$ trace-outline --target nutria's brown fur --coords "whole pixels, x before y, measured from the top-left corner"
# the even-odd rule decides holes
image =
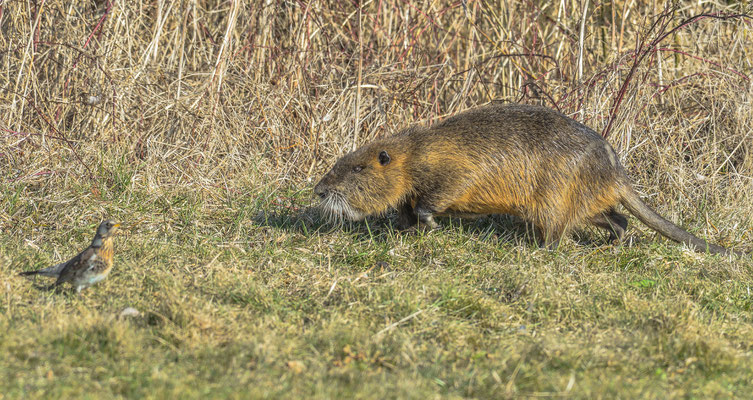
[[[544,245],[554,249],[568,229],[589,223],[607,230],[612,239],[621,239],[627,226],[626,218],[614,210],[620,202],[642,222],[671,239],[686,244],[699,251],[727,254],[731,251],[696,237],[663,218],[641,200],[634,190],[612,147],[596,132],[572,119],[545,107],[513,104],[494,103],[463,112],[431,127],[413,127],[387,138],[370,143],[342,157],[313,189],[322,199],[322,208],[331,216],[356,220],[394,208],[398,210],[400,228],[406,228],[418,223],[434,229],[434,215],[453,215],[514,214],[532,223],[538,228]]]

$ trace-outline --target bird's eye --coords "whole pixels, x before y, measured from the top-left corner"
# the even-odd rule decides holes
[[[357,166],[353,167],[353,172],[359,172],[364,168],[361,166]]]

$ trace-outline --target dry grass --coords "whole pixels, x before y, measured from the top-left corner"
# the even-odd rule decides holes
[[[692,232],[726,246],[749,251],[753,226],[753,111],[753,20],[745,4],[688,3],[671,10],[656,9],[655,2],[590,2],[585,22],[581,2],[440,1],[419,3],[388,0],[363,3],[361,13],[351,2],[232,1],[73,2],[0,2],[0,276],[4,282],[0,311],[0,397],[330,397],[381,398],[560,396],[585,398],[746,397],[753,391],[753,262],[697,255],[657,238],[638,222],[631,226],[632,241],[621,248],[588,243],[588,231],[553,254],[533,247],[519,224],[504,217],[468,222],[443,220],[445,229],[422,236],[394,232],[383,218],[338,229],[322,225],[299,212],[312,204],[311,185],[338,156],[359,144],[415,122],[428,123],[492,99],[547,104],[601,130],[614,145],[648,203]],[[126,221],[125,234],[118,238],[115,273],[80,297],[41,292],[15,273],[57,262],[88,242],[96,224],[106,216]],[[140,310],[138,318],[118,317],[126,306]]]

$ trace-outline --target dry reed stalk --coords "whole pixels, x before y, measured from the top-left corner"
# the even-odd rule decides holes
[[[0,162],[7,163],[5,182],[37,181],[57,185],[93,176],[101,180],[111,174],[113,159],[138,169],[136,184],[151,188],[168,185],[203,186],[214,197],[211,181],[264,181],[299,187],[316,178],[339,155],[376,136],[383,136],[416,122],[430,122],[493,99],[545,104],[572,116],[579,112],[584,122],[608,135],[629,165],[653,163],[656,170],[699,170],[707,177],[702,192],[711,193],[713,179],[749,174],[749,116],[728,111],[740,104],[749,104],[750,20],[742,6],[726,5],[706,14],[701,6],[688,5],[671,15],[654,15],[653,5],[630,0],[587,5],[593,18],[583,18],[585,7],[576,1],[561,1],[551,5],[509,1],[408,3],[392,0],[359,3],[356,9],[348,3],[329,1],[309,3],[266,1],[245,5],[232,1],[223,10],[204,0],[181,2],[160,0],[152,3],[108,2],[54,9],[47,3],[4,3],[0,23],[9,34],[0,38],[1,95]],[[683,186],[640,171],[637,180],[671,194],[683,191]],[[102,87],[100,104],[80,100],[97,86]],[[658,152],[671,135],[675,139],[668,154]],[[608,52],[599,42],[603,36],[612,42]],[[657,123],[656,118],[675,121],[675,127]],[[732,182],[727,193],[741,193]],[[683,185],[693,185],[691,178],[683,177]],[[34,176],[38,171],[59,172]]]
[[[363,50],[362,19],[362,5],[359,0],[357,3],[358,10],[357,11],[358,59],[358,64],[356,86],[356,98],[354,110],[354,126],[353,135],[352,150],[355,150],[359,146],[358,136],[360,128],[360,116],[361,98],[362,76]]]

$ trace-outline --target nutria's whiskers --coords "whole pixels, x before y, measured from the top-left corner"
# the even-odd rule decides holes
[[[355,221],[363,219],[364,215],[353,209],[345,199],[343,195],[337,192],[331,192],[325,197],[323,199],[320,205],[320,209],[322,210],[326,219],[331,223],[341,223],[345,220],[350,220]]]

